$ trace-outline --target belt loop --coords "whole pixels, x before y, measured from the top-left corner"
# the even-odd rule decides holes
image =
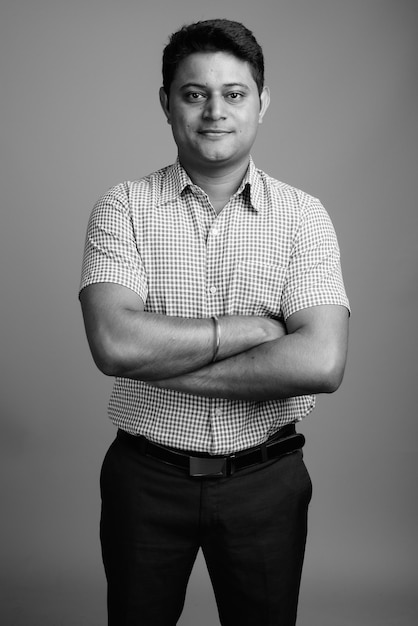
[[[263,444],[261,444],[260,449],[261,453],[262,463],[264,463],[268,461],[269,460],[268,455],[267,447],[265,443]]]
[[[227,475],[233,475],[235,472],[235,454],[231,454],[228,458],[227,471]]]

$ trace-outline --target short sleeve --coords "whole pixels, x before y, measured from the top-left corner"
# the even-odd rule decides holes
[[[145,303],[147,296],[147,277],[137,246],[129,201],[128,184],[124,183],[109,190],[96,204],[93,209],[88,223],[82,267],[80,291],[90,284],[105,282],[117,283],[130,289],[137,293]]]
[[[350,307],[344,285],[341,269],[339,245],[331,219],[319,200],[308,196],[305,204],[302,208],[301,218],[295,237],[286,279],[282,296],[282,309],[285,320],[296,311],[306,308],[319,305],[344,305],[350,312]]]

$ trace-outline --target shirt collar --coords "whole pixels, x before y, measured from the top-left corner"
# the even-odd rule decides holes
[[[180,163],[178,157],[175,163],[168,167],[167,170],[163,188],[161,194],[160,203],[163,204],[179,197],[187,187],[191,187],[195,186],[185,170]],[[260,174],[255,166],[252,157],[250,157],[249,164],[245,175],[235,195],[244,194],[247,188],[249,191],[249,200],[252,208],[258,212],[262,205],[262,201],[264,190]]]
[[[160,199],[160,204],[164,204],[179,197],[187,186],[191,186],[193,184],[191,180],[177,158],[176,162],[167,168],[162,187]]]
[[[243,194],[248,188],[249,196],[249,200],[252,208],[258,212],[262,206],[262,202],[264,191],[264,186],[262,182],[260,174],[255,165],[251,156],[250,158],[248,168],[240,186],[235,195]]]

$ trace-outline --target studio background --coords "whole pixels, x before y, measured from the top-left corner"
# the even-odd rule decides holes
[[[216,17],[236,19],[250,27],[263,47],[272,101],[253,151],[256,164],[271,175],[319,197],[329,211],[339,236],[345,281],[352,308],[349,357],[343,385],[335,395],[318,397],[317,408],[300,427],[308,439],[304,454],[315,486],[299,614],[299,626],[411,626],[417,622],[417,410],[416,406],[418,278],[417,273],[417,4],[412,0],[212,0],[211,4],[198,0],[3,0],[0,7],[1,181],[0,270],[1,274],[0,519],[0,622],[6,626],[102,626],[105,622],[105,584],[98,538],[99,501],[98,480],[102,458],[115,433],[105,413],[112,383],[95,368],[87,345],[77,296],[86,225],[93,204],[112,184],[140,177],[175,160],[175,146],[158,102],[162,50],[170,34],[184,23]],[[180,626],[211,626],[217,624],[215,602],[201,557],[194,569]]]

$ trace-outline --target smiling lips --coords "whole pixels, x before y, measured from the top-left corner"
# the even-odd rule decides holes
[[[204,129],[197,132],[202,135],[204,135],[210,137],[219,137],[228,134],[229,134],[233,131],[231,131],[220,129]]]

